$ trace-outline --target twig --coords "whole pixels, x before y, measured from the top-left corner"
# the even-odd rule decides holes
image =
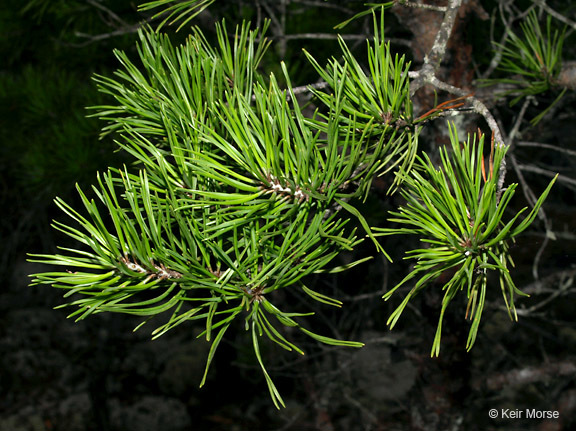
[[[501,61],[505,43],[508,37],[508,31],[511,27],[513,22],[519,18],[512,18],[513,15],[510,12],[509,16],[510,18],[506,20],[505,17],[504,9],[507,5],[500,3],[499,8],[500,16],[502,21],[504,25],[504,30],[501,38],[497,46],[497,49],[493,58],[492,59],[488,68],[481,76],[481,79],[487,79],[494,71],[497,68]],[[490,40],[494,40],[492,33]],[[492,24],[491,33],[493,32],[493,22]]]
[[[256,22],[256,28],[262,28],[262,8],[260,4],[260,0],[256,0],[255,2],[256,10],[256,17],[257,15]]]
[[[553,232],[554,237],[555,239],[559,239],[567,241],[576,241],[576,233],[569,232],[565,230],[566,228],[566,224],[565,226],[564,224],[564,230],[560,231],[557,230]],[[532,232],[531,235],[538,236],[543,236],[547,235],[545,233],[537,232]]]
[[[462,0],[450,0],[443,21],[435,39],[433,46],[430,51],[425,57],[423,67],[415,73],[410,73],[409,76],[415,80],[411,84],[410,96],[414,96],[415,92],[426,84],[430,84],[437,88],[462,97],[467,95],[467,91],[443,82],[438,79],[436,75],[446,51],[447,44],[454,25],[457,13],[461,5]],[[494,139],[497,145],[506,145],[500,128],[496,120],[485,104],[475,97],[469,97],[472,104],[473,110],[483,117],[492,131]],[[504,157],[499,167],[499,177],[497,187],[497,197],[499,198],[503,191],[506,172],[506,162]]]
[[[522,170],[532,171],[541,169],[533,166],[522,165],[518,164],[514,154],[510,154],[509,157],[512,163],[514,169],[522,186],[523,193],[531,206],[534,206],[537,200],[532,190],[526,181],[522,173]],[[539,280],[538,267],[539,261],[543,253],[545,248],[548,245],[549,239],[547,235],[538,251],[533,262],[532,273],[535,280]],[[552,230],[550,221],[546,215],[545,211],[542,207],[538,213],[538,217],[544,222],[545,228],[547,233]],[[551,176],[555,176],[556,174],[543,169],[542,172]],[[575,183],[576,185],[576,181],[569,179]],[[560,175],[557,180],[560,181]]]
[[[552,171],[534,166],[532,165],[518,164],[518,168],[522,171],[532,172],[535,173],[552,178],[557,174]],[[558,175],[557,181],[561,183],[567,184],[572,186],[576,186],[576,180],[571,178],[564,175]]]
[[[308,6],[318,7],[329,8],[341,11],[347,15],[353,15],[354,11],[345,7],[335,4],[329,3],[322,1],[317,1],[297,0],[293,0],[294,3],[301,4]]]
[[[267,2],[263,2],[262,5],[268,14],[272,22],[279,32],[280,34],[282,28],[281,23],[276,16],[274,12],[270,7]]]
[[[328,40],[335,40],[340,37],[345,40],[366,40],[368,36],[357,34],[342,35],[327,33],[301,33],[297,34],[283,35],[278,35],[273,38],[279,39],[288,40],[309,39]]]
[[[457,14],[463,0],[450,0],[443,21],[437,34],[433,45],[430,51],[424,58],[424,64],[421,69],[417,72],[415,79],[412,83],[410,92],[411,96],[423,86],[431,82],[439,68],[446,51],[448,41],[454,25]]]
[[[546,235],[536,254],[533,260],[532,267],[532,275],[534,280],[538,281],[540,277],[539,276],[539,267],[540,261],[544,252],[548,245],[550,240],[550,236]],[[534,306],[527,310],[533,312],[540,308],[540,306]],[[549,232],[548,219],[545,220],[546,226],[546,232]]]
[[[471,95],[467,100],[471,101],[473,110],[484,118],[494,135],[495,140],[499,145],[503,145],[505,142],[500,128],[494,117],[483,102]],[[461,97],[468,95],[468,92],[464,90],[444,82],[433,76],[428,83],[430,84],[438,89],[443,90]]]
[[[512,163],[512,165],[518,177],[519,181],[522,185],[522,189],[525,197],[531,206],[533,206],[537,200],[534,194],[531,189],[528,185],[521,171],[520,166],[516,160],[514,154],[510,154],[509,157]]]
[[[79,43],[74,43],[66,44],[75,47],[83,47],[99,41],[114,37],[137,32],[141,28],[141,24],[135,24],[130,26],[121,28],[111,32],[94,35],[79,32],[75,32],[75,36],[80,37],[87,39],[85,42]]]
[[[296,95],[297,94],[306,93],[310,91],[312,89],[323,89],[329,86],[328,82],[322,81],[317,83],[301,86],[293,87],[292,89],[292,93]]]
[[[267,2],[263,2],[262,5],[266,11],[268,15],[271,20],[272,25],[272,29],[275,38],[280,38],[281,40],[279,45],[280,57],[284,59],[286,47],[285,43],[286,41],[282,38],[285,36],[283,23],[281,18],[280,21],[275,13],[271,8]]]
[[[434,76],[432,76],[429,81],[430,84],[437,88],[462,97],[464,96],[470,96],[467,98],[471,101],[473,110],[484,118],[492,132],[496,145],[505,145],[505,141],[502,134],[501,129],[496,120],[484,103],[475,97],[467,95],[467,91],[443,82]],[[500,197],[503,192],[506,173],[506,159],[503,157],[498,170],[498,182],[496,191],[497,195],[497,201],[499,201]]]
[[[576,22],[572,21],[568,19],[563,15],[559,13],[553,9],[549,6],[547,4],[545,0],[534,0],[536,4],[542,8],[549,14],[560,21],[576,30]]]
[[[518,309],[517,312],[520,315],[528,315],[532,314],[538,310],[541,309],[560,296],[564,296],[570,293],[569,287],[573,284],[573,277],[569,277],[569,278],[559,285],[550,296],[527,309]],[[538,283],[539,281],[535,282]]]
[[[411,1],[407,0],[397,0],[398,4],[404,6],[408,7],[424,9],[436,11],[441,12],[445,12],[447,11],[447,7],[443,6],[439,6],[426,4],[415,3]]]
[[[363,415],[367,417],[371,424],[378,424],[378,418],[371,410],[371,406],[365,406],[358,400],[354,397],[349,394],[348,391],[344,391],[344,398],[351,404],[357,408],[361,411]]]
[[[343,34],[321,33],[299,33],[295,34],[291,34],[287,35],[283,34],[279,34],[272,37],[274,39],[281,39],[286,41],[295,40],[303,40],[307,39],[316,40],[336,40],[340,38],[344,40],[364,41],[368,39],[368,35],[362,34]],[[401,45],[409,47],[412,47],[412,42],[406,39],[394,38],[390,38],[385,40],[397,45]]]
[[[576,151],[558,147],[554,145],[536,142],[526,141],[519,141],[515,144],[520,147],[534,147],[548,149],[555,151],[562,152],[571,156],[576,156]]]
[[[561,270],[553,273],[539,280],[537,280],[527,285],[522,287],[522,291],[530,295],[535,295],[547,293],[554,293],[559,290],[556,286],[557,282],[561,286],[565,286],[564,289],[568,292],[568,288],[572,285],[574,277],[576,277],[576,269],[572,269],[568,270]],[[550,287],[543,287],[548,286]]]
[[[518,133],[519,129],[528,107],[532,102],[533,98],[529,96],[525,100],[521,108],[517,118],[511,131],[508,136],[508,140],[507,145],[512,148],[516,134]]]
[[[379,255],[381,259],[384,273],[383,278],[382,287],[377,291],[359,295],[351,295],[341,298],[345,301],[354,302],[365,300],[373,300],[377,297],[382,297],[388,290],[388,262],[384,255],[381,252]]]
[[[95,0],[86,0],[87,3],[99,9],[104,12],[108,15],[121,26],[124,27],[129,27],[129,24],[118,16],[118,15],[111,10]]]

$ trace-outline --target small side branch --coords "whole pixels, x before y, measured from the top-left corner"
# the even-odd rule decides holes
[[[176,271],[168,269],[164,264],[158,265],[152,261],[149,263],[154,267],[155,271],[150,270],[146,269],[136,262],[137,261],[132,262],[128,257],[129,256],[120,257],[120,261],[130,270],[139,273],[148,275],[148,278],[152,279],[157,278],[161,280],[172,279],[177,279],[182,277],[182,274]]]
[[[436,88],[462,97],[466,97],[472,103],[472,111],[483,117],[491,130],[496,145],[501,146],[506,145],[502,132],[496,120],[490,111],[482,101],[475,97],[468,95],[466,91],[460,88],[451,85],[440,80],[433,75],[428,83]],[[499,167],[498,174],[497,195],[499,201],[499,198],[503,192],[506,173],[506,159],[503,158]]]
[[[304,201],[309,201],[310,198],[308,194],[303,191],[298,185],[293,188],[281,183],[277,178],[269,174],[267,178],[268,184],[263,184],[261,187],[267,191],[267,193],[274,193],[288,198],[292,198],[296,200],[300,203]]]
[[[84,42],[76,43],[71,43],[68,45],[75,47],[82,47],[107,39],[128,34],[135,33],[141,28],[141,24],[135,24],[130,26],[125,27],[106,33],[92,35],[80,32],[75,32],[75,36],[86,39]]]
[[[491,130],[494,135],[495,142],[499,145],[504,145],[505,142],[500,128],[496,120],[485,104],[474,96],[471,96],[466,99],[472,103],[472,107],[475,112],[483,117],[486,121]],[[444,82],[433,76],[429,83],[436,88],[458,96],[463,97],[468,95],[467,91]]]

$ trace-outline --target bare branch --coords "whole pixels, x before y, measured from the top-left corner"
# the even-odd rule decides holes
[[[491,75],[501,62],[504,45],[508,37],[508,30],[511,26],[514,20],[510,14],[507,20],[503,17],[505,16],[503,9],[504,5],[500,3],[499,8],[501,19],[504,24],[505,29],[499,42],[493,58],[492,59],[489,66],[485,72],[481,75],[481,79],[486,79],[491,76]],[[490,40],[495,40],[492,34],[493,32],[494,23],[492,21],[491,36]]]
[[[425,58],[425,63],[430,64],[435,72],[439,69],[441,61],[443,60],[446,50],[447,44],[451,34],[454,25],[458,10],[460,8],[462,0],[451,0],[445,14],[444,19],[435,39],[434,44],[431,50]]]
[[[321,33],[300,33],[296,34],[282,35],[277,35],[272,38],[275,39],[282,39],[287,41],[292,40],[301,40],[305,39],[318,40],[337,40],[340,38],[344,40],[364,41],[368,39],[368,35],[360,34],[343,34]],[[408,47],[412,47],[412,42],[408,40],[404,39],[394,38],[390,38],[385,40],[396,45],[402,45]]]
[[[398,4],[403,6],[415,8],[426,9],[441,12],[445,12],[447,11],[447,7],[443,6],[438,6],[426,4],[415,3],[411,1],[407,0],[398,0]]]
[[[279,35],[274,38],[279,39],[290,40],[307,39],[330,40],[336,40],[340,37],[345,40],[366,40],[367,36],[365,35],[357,34],[341,35],[329,33],[298,33],[300,34]]]
[[[527,109],[533,99],[532,97],[527,97],[522,106],[519,113],[514,125],[511,131],[508,136],[508,140],[507,145],[512,147],[515,137],[518,132],[523,119],[525,115]]]
[[[514,154],[510,154],[509,157],[512,163],[513,168],[517,175],[520,183],[521,183],[523,192],[526,199],[532,207],[536,202],[537,200],[532,190],[528,185],[523,175],[519,165],[515,158]]]
[[[559,13],[553,9],[549,6],[547,4],[545,0],[534,0],[536,4],[542,8],[549,14],[560,21],[576,30],[576,22],[570,20],[563,15]]]
[[[106,7],[96,0],[86,0],[87,3],[99,9],[104,12],[114,21],[122,27],[128,27],[129,25],[127,22],[122,19],[115,13],[113,11]]]
[[[80,32],[75,32],[75,36],[86,39],[84,42],[78,43],[71,43],[67,45],[78,47],[83,47],[99,41],[123,35],[137,32],[141,28],[141,24],[135,24],[130,26],[121,28],[111,32],[96,35],[92,35]]]
[[[572,269],[568,270],[561,270],[553,273],[539,280],[537,280],[527,285],[522,287],[522,291],[530,295],[535,295],[549,293],[553,294],[561,290],[569,293],[569,287],[571,287],[576,276],[576,269]],[[556,286],[559,285],[560,289]]]
[[[300,4],[307,6],[318,7],[329,8],[333,9],[338,10],[348,15],[353,15],[354,11],[345,7],[335,4],[327,3],[323,1],[317,1],[297,0],[291,0],[295,3]]]
[[[292,93],[296,95],[297,94],[307,93],[308,92],[312,89],[323,89],[329,86],[330,85],[326,82],[324,81],[313,84],[306,85],[304,86],[300,86],[292,88]]]
[[[547,176],[554,177],[556,173],[530,165],[522,165],[518,163],[513,153],[509,155],[514,169],[522,186],[523,193],[532,207],[536,203],[537,199],[535,195],[525,179],[522,171],[530,171],[542,174]],[[538,216],[544,223],[547,235],[537,253],[533,262],[532,273],[535,280],[539,280],[538,267],[540,259],[549,241],[551,235],[552,229],[550,221],[547,216],[545,211],[542,207],[538,213]],[[567,177],[562,176],[558,176],[558,181],[561,182],[572,183],[576,186],[576,181]]]
[[[532,165],[518,164],[518,168],[522,171],[531,172],[542,175],[548,177],[552,178],[558,173]],[[564,175],[558,175],[558,182],[562,183],[576,187],[576,180],[571,178]]]
[[[471,101],[473,110],[484,118],[494,135],[495,142],[502,146],[505,142],[499,126],[492,114],[488,109],[485,104],[474,96],[471,96],[466,99]],[[443,90],[461,97],[467,96],[468,92],[462,89],[446,83],[433,76],[429,82],[430,84],[438,89]]]
[[[439,80],[439,79],[432,75],[429,79],[428,83],[437,88],[459,96],[461,97],[468,96],[467,99],[471,102],[473,111],[484,118],[492,132],[496,145],[506,145],[500,128],[495,118],[483,102],[475,97],[474,96],[469,96],[466,91],[460,88],[451,85]],[[499,167],[498,175],[497,194],[498,201],[503,192],[506,173],[506,159],[503,158]]]
[[[432,80],[437,72],[444,57],[449,39],[454,25],[457,14],[463,0],[450,0],[442,23],[440,29],[437,34],[433,46],[424,59],[424,65],[418,72],[418,74],[411,86],[411,95],[414,95],[416,91]]]
[[[537,142],[523,141],[519,141],[515,144],[520,147],[534,147],[552,150],[555,151],[562,152],[568,155],[572,156],[576,156],[576,151],[571,150],[555,146],[555,145],[548,144]]]

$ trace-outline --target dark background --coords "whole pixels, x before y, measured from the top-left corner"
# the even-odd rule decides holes
[[[512,324],[502,306],[499,285],[492,285],[477,342],[470,354],[464,350],[469,324],[464,318],[466,303],[456,301],[445,318],[441,356],[432,360],[429,355],[441,302],[441,284],[433,285],[409,307],[393,332],[384,324],[402,295],[383,303],[381,295],[408,274],[410,263],[402,260],[403,253],[416,243],[408,237],[386,238],[384,245],[395,261],[388,264],[381,256],[337,277],[322,276],[308,282],[311,287],[343,300],[344,308],[337,310],[308,303],[287,291],[285,301],[317,312],[309,321],[319,333],[363,341],[367,346],[359,351],[322,346],[289,333],[308,354],[302,357],[264,345],[265,362],[288,406],[284,411],[275,410],[252,352],[251,341],[240,324],[219,350],[206,387],[198,389],[208,351],[205,341],[194,339],[200,328],[183,325],[153,342],[145,326],[134,334],[131,330],[141,321],[123,315],[98,315],[77,323],[66,319],[67,309],[52,309],[62,303],[61,292],[45,287],[28,287],[29,274],[47,269],[26,261],[26,253],[50,253],[66,240],[49,227],[52,219],[63,219],[52,201],[57,195],[74,204],[76,182],[87,189],[99,170],[131,162],[110,140],[97,137],[103,124],[87,115],[85,107],[107,102],[90,79],[94,73],[110,75],[118,65],[111,50],[121,48],[135,57],[135,27],[151,16],[137,12],[133,0],[2,0],[0,7],[0,359],[0,431],[279,430],[483,430],[502,429],[567,430],[576,428],[576,325],[574,321],[576,260],[576,170],[574,137],[576,133],[573,90],[536,128],[523,121],[519,139],[512,151],[522,168],[522,178],[510,167],[507,182],[525,182],[538,196],[550,179],[535,170],[560,172],[562,176],[544,206],[547,221],[557,240],[545,240],[545,221],[539,220],[511,247],[516,266],[512,273],[517,285],[532,297],[518,300],[520,322]],[[500,38],[499,9],[505,2],[525,11],[531,1],[502,2],[465,0],[443,70],[446,80],[463,88],[469,88],[487,103],[509,133],[520,109],[495,100],[493,88],[479,89],[473,82],[490,64],[490,17],[495,17],[495,37]],[[295,86],[318,80],[300,51],[304,46],[321,62],[338,52],[335,40],[304,38],[309,33],[334,33],[333,26],[363,9],[362,2],[322,2],[286,1],[286,29],[270,28],[275,43],[262,69],[277,71],[280,58],[286,60]],[[394,51],[409,55],[416,70],[422,61],[423,47],[433,39],[441,14],[396,8],[388,12],[386,28]],[[225,16],[229,24],[282,15],[281,1],[220,1],[194,21],[211,37],[214,22]],[[398,196],[385,196],[386,183],[377,181],[365,209],[373,225],[385,226],[386,212],[401,203]],[[490,409],[559,410],[559,420],[489,419]],[[440,120],[423,135],[422,149],[430,151],[447,142],[445,122]],[[353,35],[369,35],[370,19],[356,21],[343,30],[352,36],[348,44],[361,56],[364,42]],[[433,107],[433,94],[423,91],[414,102],[421,113]],[[528,108],[528,119],[556,97],[554,93],[539,96],[540,105]],[[560,1],[547,3],[572,20],[575,8]],[[568,30],[564,60],[574,60],[574,37]],[[458,123],[462,129],[473,131],[485,124],[473,117]],[[376,254],[369,243],[344,260]],[[520,186],[514,201],[517,210],[527,205]],[[555,148],[523,146],[521,142],[541,142]]]

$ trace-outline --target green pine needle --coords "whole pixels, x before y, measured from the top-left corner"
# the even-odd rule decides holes
[[[518,221],[523,209],[508,221],[504,221],[506,208],[514,193],[517,184],[510,184],[505,191],[498,190],[500,166],[507,150],[503,145],[493,147],[489,161],[483,158],[484,136],[472,138],[460,145],[455,129],[451,128],[451,152],[446,149],[440,149],[441,164],[438,169],[426,154],[418,158],[416,169],[404,176],[401,192],[407,203],[391,214],[390,222],[398,223],[399,227],[375,229],[377,235],[408,234],[418,235],[425,247],[407,252],[407,258],[416,261],[414,268],[401,282],[383,296],[387,300],[404,284],[416,280],[413,288],[389,318],[388,323],[391,328],[395,325],[410,299],[442,275],[452,270],[453,274],[443,287],[444,297],[437,330],[432,349],[432,356],[439,355],[443,316],[450,302],[461,291],[465,290],[468,301],[465,317],[472,322],[466,347],[469,351],[475,342],[482,312],[488,291],[487,279],[489,271],[495,271],[499,276],[503,298],[511,318],[516,318],[514,296],[523,293],[516,288],[510,276],[507,264],[509,257],[508,243],[527,228],[533,221],[556,179],[552,180],[531,211],[522,221]]]

